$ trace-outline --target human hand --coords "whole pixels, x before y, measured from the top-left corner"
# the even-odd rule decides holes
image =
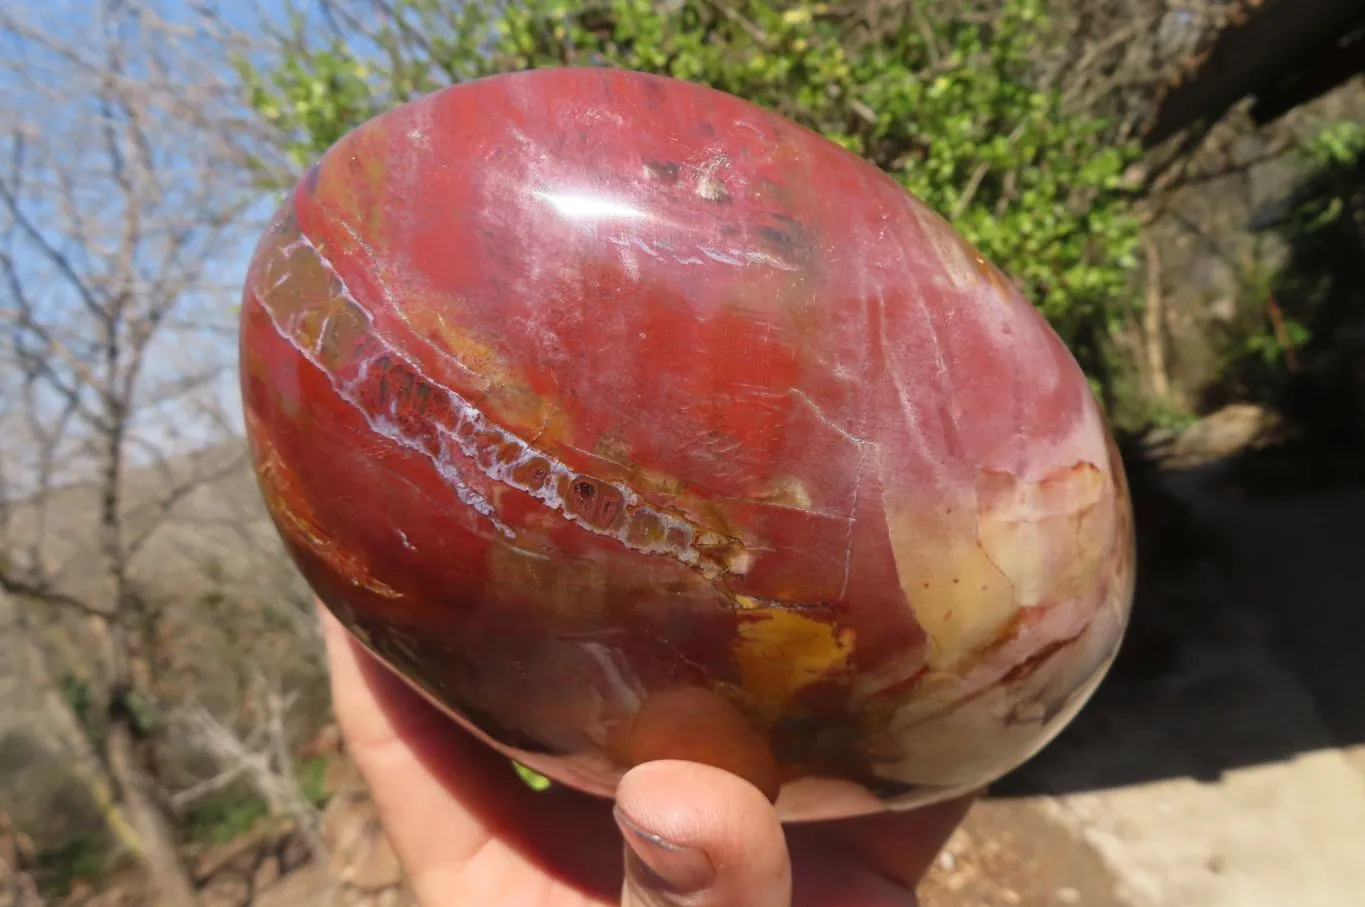
[[[330,664],[334,705],[346,747],[373,796],[381,820],[421,907],[578,907],[619,904],[631,907],[906,907],[916,904],[914,888],[971,803],[969,797],[914,811],[783,827],[768,799],[750,783],[721,770],[690,762],[661,761],[642,764],[623,776],[614,803],[556,786],[545,792],[533,792],[517,776],[506,759],[463,729],[389,672],[355,642],[330,613],[320,607]]]

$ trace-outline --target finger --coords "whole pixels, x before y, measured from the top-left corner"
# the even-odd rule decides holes
[[[655,691],[645,699],[636,713],[617,733],[613,748],[618,762],[627,765],[638,765],[655,761],[682,761],[705,764],[725,770],[751,783],[773,801],[781,787],[778,766],[765,736],[758,733],[739,709],[727,699],[702,687],[686,686]]]
[[[320,609],[330,670],[334,710],[349,754],[371,793],[397,855],[413,883],[432,888],[448,887],[454,880],[442,878],[446,873],[458,873],[489,840],[488,829],[461,803],[457,791],[448,787],[418,752],[442,752],[441,761],[477,762],[477,753],[464,751],[447,719],[409,690],[399,688],[399,682],[370,667],[370,660],[330,612]],[[434,852],[435,843],[440,841],[440,853]]]
[[[455,904],[474,885],[494,885],[506,895],[523,885],[544,883],[547,875],[593,898],[611,899],[621,886],[619,852],[608,806],[560,789],[537,794],[518,780],[507,759],[462,729],[366,652],[325,608],[320,609],[331,674],[334,709],[350,755],[370,791],[393,848],[422,904]]]
[[[623,905],[636,907],[789,907],[791,900],[791,867],[781,824],[768,798],[757,787],[727,771],[691,762],[663,760],[640,765],[624,776],[617,790],[616,815],[627,845]]]

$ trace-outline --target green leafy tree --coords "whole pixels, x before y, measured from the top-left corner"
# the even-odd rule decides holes
[[[1355,411],[1360,404],[1352,398],[1358,348],[1346,341],[1345,334],[1365,324],[1365,267],[1360,254],[1365,245],[1365,126],[1348,120],[1329,123],[1294,149],[1305,171],[1295,189],[1260,215],[1258,226],[1276,235],[1289,252],[1281,266],[1251,269],[1243,278],[1246,299],[1241,314],[1218,339],[1224,351],[1219,384],[1213,390],[1220,398],[1257,399],[1272,403],[1322,440],[1338,440],[1352,429],[1342,414]]]
[[[1098,381],[1112,355],[1108,340],[1135,297],[1130,286],[1139,229],[1122,177],[1139,149],[1110,143],[1111,131],[1102,119],[1064,112],[1056,92],[1036,83],[1035,48],[1047,41],[1049,25],[1042,0],[1000,0],[973,12],[963,4],[892,3],[871,14],[859,7],[763,0],[607,0],[585,6],[557,0],[452,3],[446,0],[354,0],[353,5],[329,4],[326,26],[296,18],[293,37],[271,64],[241,67],[254,109],[284,136],[295,163],[304,166],[361,121],[402,101],[453,83],[501,72],[534,67],[604,65],[658,73],[719,88],[787,116],[870,160],[955,224],[989,258],[1011,274]]]

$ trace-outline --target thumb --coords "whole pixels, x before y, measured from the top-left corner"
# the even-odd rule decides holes
[[[791,868],[783,829],[769,800],[755,786],[731,773],[697,763],[669,760],[644,763],[623,776],[617,791],[615,814],[626,842],[626,877],[622,907],[791,907]]]

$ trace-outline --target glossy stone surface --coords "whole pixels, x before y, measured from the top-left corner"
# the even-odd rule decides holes
[[[581,69],[516,73],[449,88],[375,118],[341,140],[300,183],[259,245],[246,282],[241,331],[242,386],[253,454],[268,507],[297,564],[328,607],[381,659],[489,742],[550,777],[604,796],[629,766],[656,757],[694,758],[732,769],[775,796],[784,819],[801,820],[917,805],[990,782],[1032,755],[1077,712],[1108,667],[1124,628],[1134,580],[1131,512],[1121,462],[1075,360],[1007,279],[938,218],[871,165],[785,120],[706,88],[631,72]]]

